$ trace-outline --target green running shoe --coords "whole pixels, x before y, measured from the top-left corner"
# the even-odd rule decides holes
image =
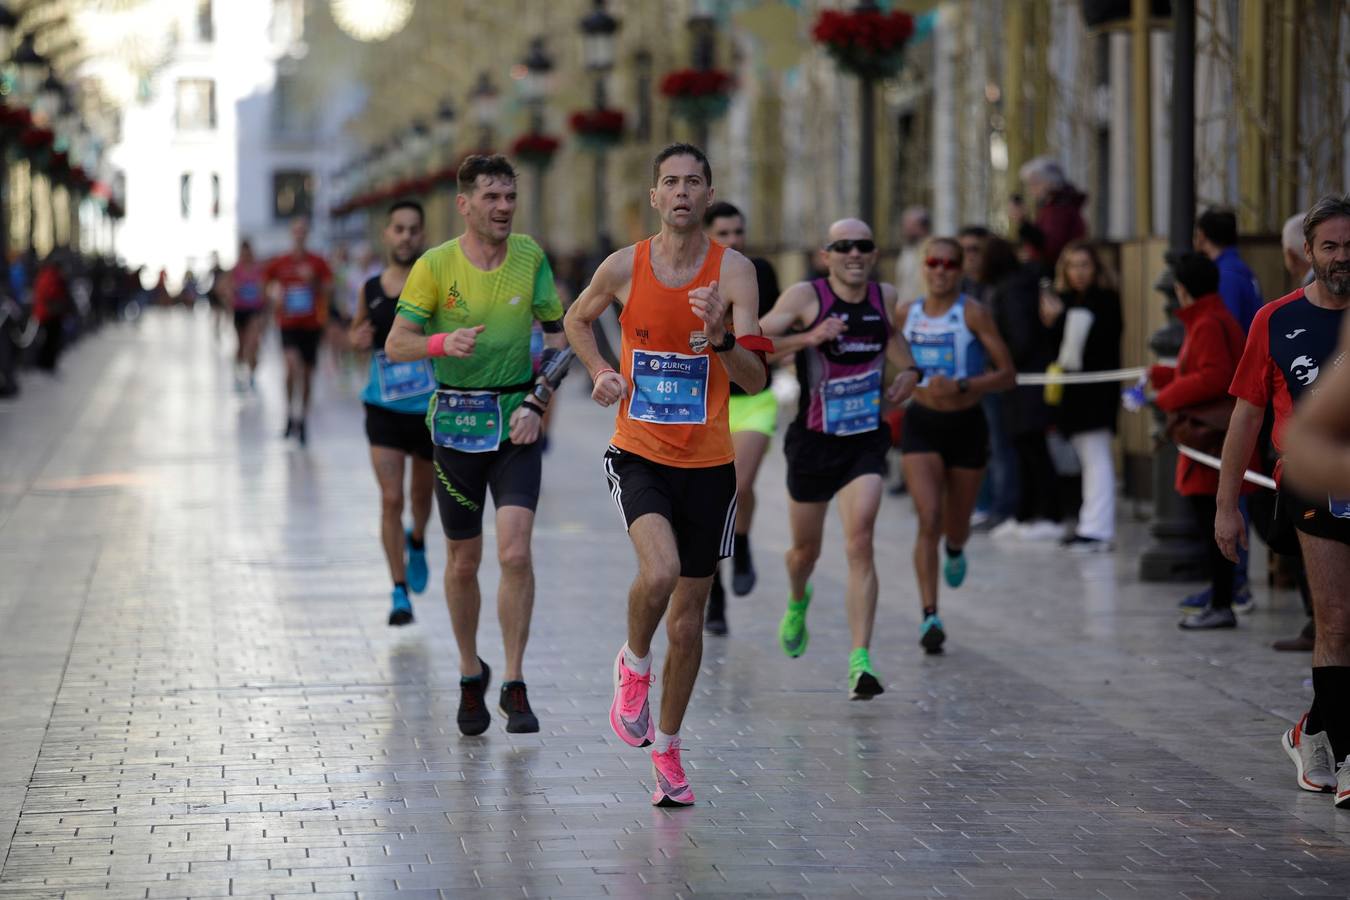
[[[959,588],[967,575],[967,563],[966,556],[963,552],[954,556],[948,555],[944,564],[944,576],[947,584],[952,588]]]
[[[850,700],[869,700],[885,691],[883,687],[871,669],[869,651],[865,648],[855,648],[850,655],[849,666],[849,674]]]
[[[810,636],[806,628],[806,613],[812,597],[812,587],[808,584],[803,598],[799,601],[789,600],[786,611],[780,623],[779,632],[780,645],[787,656],[793,658],[801,656],[805,651]]]

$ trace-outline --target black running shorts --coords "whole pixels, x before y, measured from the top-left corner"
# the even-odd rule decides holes
[[[312,329],[284,328],[280,330],[283,349],[296,348],[306,365],[312,367],[316,364],[321,331]]]
[[[257,316],[261,315],[263,311],[259,309],[237,309],[233,311],[234,325],[236,332],[242,334],[253,320]]]
[[[828,502],[840,490],[855,479],[869,474],[885,475],[887,470],[886,455],[890,447],[890,434],[884,423],[876,430],[855,435],[837,436],[814,431],[795,421],[789,426],[784,443],[784,450],[787,460],[787,485],[790,498],[801,503]]]
[[[481,535],[485,497],[490,488],[495,507],[516,506],[535,511],[540,491],[542,468],[542,451],[539,441],[521,446],[504,440],[497,450],[484,453],[467,453],[438,446],[434,447],[436,495],[444,533],[450,540],[465,540]]]
[[[937,453],[947,468],[982,469],[987,465],[989,454],[989,430],[984,411],[980,405],[957,411],[938,411],[912,402],[907,408],[903,421],[900,448],[902,454]]]
[[[604,457],[604,467],[610,490],[629,528],[642,515],[657,514],[669,520],[676,539],[681,568],[680,577],[703,578],[714,575],[718,561],[731,555],[736,509],[736,477],[733,463],[697,468],[677,468],[653,462],[642,456],[610,446]]]
[[[371,446],[395,449],[425,460],[433,459],[433,445],[424,413],[403,413],[365,402],[365,431]]]
[[[1278,500],[1282,512],[1298,531],[1314,536],[1350,545],[1350,519],[1340,518],[1331,514],[1329,501],[1325,498],[1315,503],[1281,485]]]

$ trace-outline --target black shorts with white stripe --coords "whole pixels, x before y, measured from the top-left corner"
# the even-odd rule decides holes
[[[626,528],[646,513],[659,515],[669,520],[676,539],[681,568],[680,577],[699,578],[713,576],[718,560],[731,556],[736,512],[736,480],[734,463],[698,468],[679,468],[653,462],[639,455],[610,446],[604,457],[604,466],[611,493],[624,518]]]

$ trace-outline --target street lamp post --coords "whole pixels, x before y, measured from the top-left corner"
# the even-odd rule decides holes
[[[440,165],[442,170],[448,169],[454,160],[453,152],[455,129],[456,110],[452,102],[447,97],[439,103],[433,128],[433,139],[440,149]],[[446,190],[447,207],[446,227],[448,231],[455,220],[456,210],[455,199],[457,191],[455,180],[456,173],[452,173],[450,184]]]
[[[417,177],[424,169],[432,143],[431,132],[430,128],[424,120],[419,119],[414,121],[407,131],[404,141],[404,145],[410,176]]]
[[[42,83],[43,75],[47,65],[46,59],[36,51],[34,34],[28,32],[21,40],[17,49],[14,53],[13,60],[16,71],[15,93],[20,103],[28,106],[32,104]]]
[[[876,228],[875,216],[875,80],[872,75],[864,73],[859,76],[860,120],[859,172],[859,208],[861,219]],[[877,3],[864,0],[856,5],[856,12],[878,12]]]
[[[652,105],[651,101],[653,56],[649,49],[642,47],[633,53],[633,61],[635,73],[635,108],[636,112],[635,137],[640,142],[650,140],[652,128]]]
[[[547,52],[544,37],[536,37],[531,40],[528,52],[522,63],[525,74],[521,82],[523,95],[530,112],[529,134],[542,135],[545,129],[545,107],[550,87],[549,77],[554,67],[554,62]],[[536,240],[544,241],[544,227],[546,162],[540,160],[533,164],[535,179],[535,195],[532,201],[531,214],[531,229]]]
[[[13,38],[19,22],[18,18],[5,3],[0,2],[0,61],[8,61],[13,48]]]
[[[583,38],[583,53],[586,67],[594,76],[594,104],[597,111],[608,108],[606,79],[614,64],[616,35],[621,23],[607,12],[605,0],[594,0],[594,9],[579,22]],[[598,253],[608,251],[609,239],[606,226],[606,152],[601,146],[595,150],[594,170],[595,234]]]
[[[20,104],[33,111],[47,66],[46,58],[36,51],[34,34],[30,32],[23,36],[13,56],[15,72],[14,95]],[[27,247],[32,249],[35,235],[35,213],[33,183],[34,179],[31,163],[27,168],[28,176],[28,188]]]
[[[488,72],[482,71],[470,93],[470,101],[475,121],[479,128],[479,149],[485,151],[492,149],[495,143],[495,127],[498,116],[499,104],[499,94]]]
[[[455,108],[449,99],[443,99],[437,107],[433,136],[436,143],[440,145],[443,151],[448,153],[453,141],[454,133],[454,122],[456,115]]]
[[[1171,256],[1191,250],[1195,197],[1195,152],[1194,148],[1196,11],[1194,0],[1173,0],[1173,48],[1169,229],[1169,265],[1157,287],[1174,301]],[[1178,451],[1169,441],[1154,455],[1153,474],[1154,515],[1150,528],[1153,541],[1140,557],[1140,577],[1146,581],[1176,581],[1202,577],[1206,565],[1205,554],[1197,534],[1197,524],[1202,534],[1214,526],[1208,522],[1196,523],[1190,509],[1172,486]],[[1169,313],[1169,324],[1151,336],[1150,347],[1159,357],[1176,358],[1183,335],[1180,323]]]
[[[9,207],[9,186],[8,171],[9,165],[5,148],[8,139],[8,135],[0,138],[0,264],[8,260],[10,218],[8,213]],[[0,63],[7,62],[13,49],[13,39],[18,23],[18,17],[4,3],[0,3]]]
[[[700,4],[686,22],[692,38],[692,67],[699,72],[712,70],[715,54],[715,17],[706,11]],[[707,116],[700,116],[695,119],[695,142],[706,154],[708,150],[710,120]]]

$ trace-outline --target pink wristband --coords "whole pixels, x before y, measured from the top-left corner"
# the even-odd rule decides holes
[[[442,357],[446,355],[445,347],[445,343],[450,335],[447,333],[438,333],[427,337],[426,350],[428,357]]]
[[[617,374],[617,372],[611,367],[606,366],[600,370],[595,373],[593,380],[597,380],[602,375],[606,373],[613,373]]]

